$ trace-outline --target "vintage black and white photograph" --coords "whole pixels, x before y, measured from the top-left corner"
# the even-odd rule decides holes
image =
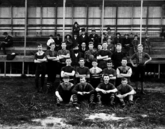
[[[0,129],[165,129],[165,0],[0,0]]]

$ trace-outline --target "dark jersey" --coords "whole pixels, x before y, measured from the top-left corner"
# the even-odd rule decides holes
[[[115,69],[111,68],[112,69],[105,68],[102,73],[105,74],[109,75],[110,76],[116,76],[116,73]]]
[[[47,50],[46,53],[47,57],[49,55],[51,57],[57,57],[58,55],[57,51],[55,51]],[[51,61],[50,59],[49,61]]]
[[[117,87],[118,93],[122,95],[123,94],[125,94],[133,90],[132,86],[128,85],[128,84],[124,86],[121,84]]]
[[[73,73],[71,72],[76,70],[71,66],[66,66],[62,68],[61,71],[68,72],[69,73]]]
[[[100,83],[97,87],[97,88],[105,90],[111,90],[115,89],[115,86],[113,84],[109,83],[105,84],[106,83]]]
[[[92,85],[88,83],[82,84],[83,83],[79,83],[76,85],[75,86],[72,91],[72,93],[83,92],[88,92],[93,93],[94,91],[94,89]]]
[[[58,51],[58,55],[65,55],[70,54],[69,50],[64,50],[62,49]],[[63,64],[65,64],[65,60],[67,59],[64,58],[59,60],[61,61],[60,62]]]
[[[61,82],[63,83],[60,83],[56,90],[56,91],[64,93],[62,92],[71,92],[72,88],[73,88],[73,84],[69,82],[67,83]]]
[[[76,69],[76,73],[79,73],[81,75],[86,74],[84,75],[90,74],[89,68],[87,67],[77,67]]]
[[[119,70],[120,74],[123,73],[123,74],[127,74],[128,72],[131,68],[132,67],[127,66],[125,67],[121,66],[117,68]]]
[[[133,60],[135,59],[136,60],[136,64],[144,64],[147,58],[148,60],[150,58],[149,54],[148,54],[144,52],[138,53],[140,52],[138,52],[133,55],[132,56],[130,59]]]
[[[102,56],[106,56],[111,57],[112,53],[108,50],[102,50],[98,51],[98,55],[97,53],[98,57],[99,55]],[[99,65],[98,66],[103,69],[106,68],[106,62],[108,61],[100,60],[98,62]]]
[[[115,67],[116,68],[120,66],[121,66],[121,62],[124,57],[125,57],[125,53],[121,52],[116,52],[112,54],[112,61]]]
[[[42,62],[40,63],[36,63],[36,70],[41,71],[45,71],[46,69],[46,62]],[[38,53],[40,52],[36,52],[34,59],[37,60],[38,59],[42,59],[46,58],[46,56],[44,52]]]

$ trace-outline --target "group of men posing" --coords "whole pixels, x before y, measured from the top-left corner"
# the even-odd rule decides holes
[[[52,42],[49,45],[50,48],[45,52],[42,50],[42,46],[40,43],[38,46],[38,52],[36,52],[34,61],[36,64],[36,74],[35,79],[36,87],[39,92],[43,90],[46,71],[47,71],[48,77],[47,82],[47,86],[51,86],[56,79],[56,75],[60,73],[61,81],[58,87],[56,88],[55,95],[57,99],[57,106],[62,102],[72,103],[73,105],[77,105],[80,101],[84,100],[88,100],[93,105],[96,101],[100,105],[102,105],[102,102],[107,102],[111,105],[114,105],[115,101],[114,102],[115,98],[118,98],[123,106],[125,106],[124,98],[128,98],[129,103],[132,104],[133,102],[133,96],[136,92],[138,89],[138,83],[136,85],[136,91],[130,85],[130,77],[134,74],[136,82],[141,81],[141,93],[143,93],[143,86],[145,71],[145,66],[151,59],[148,53],[143,52],[143,45],[139,44],[137,46],[137,51],[129,58],[130,62],[134,68],[134,72],[133,73],[131,67],[127,65],[128,57],[123,51],[121,42],[116,44],[114,52],[111,52],[108,48],[108,44],[106,40],[101,45],[101,49],[96,48],[93,41],[89,41],[88,44],[88,49],[83,52],[83,47],[80,48],[80,45],[75,46],[73,49],[67,50],[67,43],[62,41],[61,45],[61,49],[57,51],[56,49],[56,43]],[[41,73],[41,85],[39,85],[39,77]]]

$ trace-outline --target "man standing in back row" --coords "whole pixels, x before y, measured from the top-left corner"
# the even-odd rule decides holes
[[[133,55],[132,56],[130,59],[130,61],[133,67],[135,67],[135,72],[136,86],[136,90],[138,90],[138,81],[142,82],[141,83],[141,93],[144,94],[143,86],[145,74],[145,67],[148,62],[152,60],[152,59],[149,54],[148,54],[144,52],[143,51],[143,47],[140,43],[138,46],[138,52]],[[135,58],[135,62],[133,61]]]

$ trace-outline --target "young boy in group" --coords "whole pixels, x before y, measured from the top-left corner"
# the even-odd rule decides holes
[[[112,68],[113,66],[112,62],[110,59],[107,63],[107,68],[103,69],[102,75],[104,76],[105,75],[109,75],[110,79],[110,84],[111,82],[114,86],[115,85],[116,79],[116,70]]]
[[[95,89],[100,82],[100,80],[102,69],[96,66],[98,65],[98,64],[96,59],[95,58],[92,62],[92,66],[94,66],[89,70],[91,75],[90,80],[91,85],[92,85]]]
[[[42,50],[42,44],[38,44],[38,52],[36,52],[34,59],[34,63],[36,64],[35,79],[35,85],[38,92],[42,92],[44,87],[45,78],[46,70],[46,63],[47,61],[45,52]],[[41,74],[41,87],[39,84],[39,77]]]
[[[56,89],[55,93],[57,104],[58,107],[62,102],[66,103],[70,103],[71,105],[71,98],[73,86],[73,83],[69,82],[69,76],[64,76],[63,78],[63,82],[59,84],[58,88]]]
[[[108,100],[108,104],[112,105],[113,106],[114,104],[115,94],[117,91],[117,90],[113,84],[109,83],[110,78],[109,75],[104,75],[103,78],[103,82],[98,85],[96,89],[98,102],[99,105],[102,105],[102,102],[107,102]]]
[[[79,102],[82,102],[84,100],[88,100],[90,104],[94,104],[94,94],[95,90],[91,84],[89,82],[88,84],[85,77],[81,77],[80,79],[80,83],[76,84],[73,89],[72,91],[73,95],[73,105],[77,106]]]
[[[128,82],[129,81],[132,74],[132,68],[129,66],[127,66],[127,58],[123,58],[121,62],[122,65],[116,69],[117,77],[116,82],[116,86],[117,86],[121,83],[121,79],[124,78],[128,78]]]
[[[63,68],[66,64],[66,59],[69,58],[70,58],[70,54],[69,50],[66,49],[66,43],[64,42],[63,41],[61,45],[62,49],[58,51],[59,61],[60,61],[59,68],[59,73],[60,73],[62,66]]]
[[[112,53],[107,49],[108,44],[107,46],[107,42],[104,42],[102,45],[102,47],[103,49],[99,51],[98,50],[97,58],[99,66],[98,64],[98,66],[102,69],[106,68],[106,62],[111,59],[111,57]]]
[[[53,35],[50,35],[48,40],[47,43],[47,49],[51,49],[50,48],[51,43],[55,43],[54,38],[53,40]]]
[[[116,48],[116,52],[113,53],[111,58],[115,69],[119,67],[120,65],[121,67],[121,62],[124,57],[125,57],[125,53],[122,51],[122,47],[121,43],[117,43]]]
[[[117,95],[116,95],[119,100],[124,108],[125,104],[125,99],[127,99],[130,105],[131,104],[132,106],[133,102],[133,98],[135,93],[136,95],[135,89],[134,91],[133,87],[128,84],[128,79],[126,78],[122,78],[121,84],[117,87],[118,93],[117,91]]]
[[[74,81],[75,71],[74,67],[71,66],[71,61],[72,63],[71,58],[67,58],[66,61],[66,66],[61,69],[61,76],[62,78],[66,76],[70,76],[69,77],[72,81],[73,83]]]
[[[79,63],[80,66],[76,68],[76,73],[75,77],[76,75],[75,84],[77,82],[78,83],[80,79],[78,78],[84,77],[89,80],[90,78],[90,73],[89,68],[84,66],[85,62],[84,58],[80,58]]]
[[[47,67],[48,74],[47,85],[47,93],[49,89],[49,87],[53,85],[55,81],[58,67],[58,63],[59,59],[57,53],[57,51],[55,49],[56,45],[55,47],[55,43],[51,43],[50,46],[50,50],[49,48],[46,52],[47,60],[48,60]]]
[[[133,73],[135,73],[136,85],[135,83],[136,87],[136,92],[138,89],[138,81],[142,82],[141,83],[141,93],[144,94],[143,86],[145,75],[145,67],[148,62],[152,60],[152,59],[149,54],[148,54],[144,52],[143,51],[143,47],[140,43],[138,46],[138,52],[133,55],[132,56],[130,59],[130,61],[133,67],[135,68],[135,72]],[[135,58],[135,62],[133,61]]]

